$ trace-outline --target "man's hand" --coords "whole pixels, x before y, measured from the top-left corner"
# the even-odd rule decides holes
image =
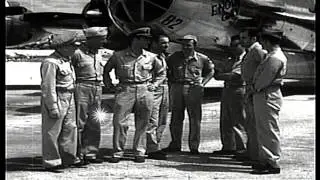
[[[155,91],[157,88],[155,85],[151,84],[150,83],[147,87],[149,91]]]
[[[49,114],[50,118],[57,119],[60,117],[60,113],[58,109],[51,109],[53,110],[49,111]]]

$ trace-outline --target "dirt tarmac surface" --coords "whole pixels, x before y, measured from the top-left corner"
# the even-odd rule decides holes
[[[188,119],[185,120],[184,127],[182,153],[169,154],[167,160],[156,160],[146,159],[146,163],[135,163],[131,154],[132,142],[134,130],[133,117],[131,117],[126,148],[128,149],[126,156],[120,163],[114,164],[107,162],[100,164],[90,164],[85,168],[75,168],[65,169],[63,173],[44,172],[41,165],[41,125],[40,102],[40,90],[6,90],[6,179],[10,180],[15,179],[47,179],[95,179],[99,180],[120,179],[228,179],[315,179],[315,96],[312,90],[307,91],[289,91],[285,92],[284,104],[280,116],[280,122],[281,144],[282,154],[280,162],[281,168],[281,173],[276,175],[254,175],[250,174],[251,168],[248,164],[235,160],[230,156],[214,156],[212,152],[221,148],[219,128],[220,104],[220,97],[221,89],[211,89],[205,92],[205,98],[203,104],[203,117],[201,131],[200,155],[190,155],[188,147],[188,130],[189,128]],[[103,106],[108,112],[107,119],[102,125],[101,155],[110,157],[112,149],[112,114],[113,94],[103,94]],[[162,148],[166,147],[170,141],[170,137],[169,126],[167,126],[162,142]]]

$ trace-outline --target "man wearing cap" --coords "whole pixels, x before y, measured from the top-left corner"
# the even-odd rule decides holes
[[[258,159],[258,143],[257,136],[256,121],[254,117],[253,104],[253,85],[252,87],[253,81],[253,77],[256,70],[258,66],[263,59],[267,52],[263,49],[261,45],[258,41],[258,30],[254,29],[246,29],[240,33],[240,39],[241,43],[246,49],[246,54],[243,59],[241,67],[241,74],[242,78],[245,82],[246,86],[245,87],[245,95],[244,102],[246,114],[246,124],[245,128],[247,133],[247,150],[242,153],[237,153],[235,157],[238,160],[249,160],[252,162],[256,162]]]
[[[254,174],[276,174],[280,173],[280,168],[279,164],[280,156],[280,129],[278,124],[279,120],[279,114],[282,104],[282,95],[280,87],[283,85],[283,78],[286,73],[286,69],[287,59],[279,45],[282,37],[282,32],[275,30],[264,30],[261,34],[261,40],[262,46],[269,52],[264,59],[259,65],[254,75],[253,82],[254,93],[253,95],[254,113],[256,120],[258,142],[259,160],[259,164],[251,166],[255,169],[251,172]]]
[[[145,162],[146,144],[146,129],[149,122],[153,105],[153,92],[164,80],[166,75],[165,70],[160,62],[153,53],[146,51],[150,44],[151,33],[151,29],[147,27],[143,27],[132,31],[129,36],[130,41],[130,45],[127,49],[120,51],[114,53],[107,63],[104,69],[104,82],[107,87],[113,87],[113,85],[109,75],[109,72],[114,68],[117,79],[119,79],[119,83],[116,88],[113,122],[114,131],[113,132],[113,146],[114,152],[110,162],[115,163],[120,161],[124,154],[124,148],[126,143],[128,127],[128,116],[133,110],[134,114],[135,126],[135,131],[133,143],[133,150],[135,158],[135,162],[140,163]]]
[[[82,159],[84,163],[103,163],[101,159],[97,158],[97,154],[99,150],[101,135],[101,129],[100,120],[96,118],[95,114],[101,111],[101,102],[103,79],[103,69],[105,62],[102,56],[98,52],[107,36],[108,32],[106,27],[91,27],[83,30],[86,37],[86,44],[82,45],[75,53],[72,58],[72,62],[75,68],[76,78],[76,89],[75,93],[77,122],[78,128],[78,154]]]
[[[181,152],[181,142],[185,109],[186,107],[189,117],[189,129],[190,127],[189,136],[189,147],[191,154],[199,154],[198,150],[200,142],[200,125],[202,117],[202,111],[201,107],[202,103],[203,89],[204,85],[211,79],[214,73],[214,65],[208,57],[200,53],[195,51],[195,49],[197,42],[197,38],[192,35],[186,35],[180,40],[182,44],[182,50],[174,53],[167,59],[168,69],[168,80],[171,85],[170,90],[170,97],[172,97],[172,111],[170,127],[171,137],[171,141],[168,147],[162,150],[166,152]]]
[[[77,48],[74,44],[76,40],[76,33],[71,32],[58,35],[54,35],[51,41],[50,47],[56,50],[44,60],[43,60],[40,68],[41,78],[41,103],[42,125],[42,158],[44,169],[51,171],[59,171],[58,169],[64,168],[71,165],[79,165],[80,159],[76,157],[77,141],[77,130],[75,114],[74,93],[74,89],[75,77],[74,70],[70,62],[70,56],[74,53]]]
[[[231,57],[223,63],[223,67],[215,69],[215,74],[214,76],[216,80],[224,80],[224,87],[222,92],[220,114],[220,136],[222,145],[222,149],[218,151],[212,152],[219,155],[228,154],[234,154],[238,151],[242,151],[246,149],[246,134],[244,129],[245,117],[244,102],[244,97],[245,89],[244,82],[241,77],[241,65],[242,59],[245,53],[244,49],[240,43],[240,35],[235,35],[231,37],[230,50]]]
[[[165,128],[167,123],[167,117],[169,109],[169,94],[168,90],[167,77],[160,86],[156,88],[153,94],[153,98],[154,100],[152,112],[149,124],[147,130],[147,150],[148,158],[153,159],[162,160],[166,160],[166,153],[161,151],[160,142]],[[163,68],[167,70],[166,58],[170,55],[167,50],[169,46],[169,41],[170,43],[169,37],[163,34],[159,35],[155,35],[152,42],[151,48],[153,52],[157,53],[157,57],[160,61]]]

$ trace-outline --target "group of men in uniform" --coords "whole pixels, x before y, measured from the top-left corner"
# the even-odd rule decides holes
[[[113,154],[109,162],[118,163],[124,155],[128,127],[128,117],[130,113],[134,112],[135,131],[133,139],[133,145],[134,161],[138,163],[145,162],[145,155],[153,159],[163,160],[167,159],[167,153],[181,151],[182,131],[186,108],[189,116],[189,138],[188,143],[191,154],[199,154],[203,88],[212,77],[225,81],[221,102],[220,132],[222,145],[222,149],[213,154],[236,154],[235,158],[253,160],[253,173],[280,173],[280,167],[278,163],[280,156],[279,133],[278,121],[282,100],[280,88],[286,69],[286,59],[279,46],[280,36],[273,32],[261,32],[262,46],[257,41],[258,36],[251,31],[246,31],[237,36],[232,36],[230,47],[233,56],[222,66],[215,66],[209,57],[195,50],[198,42],[196,36],[186,35],[177,40],[182,44],[182,50],[169,54],[167,50],[169,43],[169,37],[163,34],[155,36],[149,27],[138,28],[129,34],[130,45],[127,49],[117,51],[106,61],[99,55],[98,50],[106,39],[108,33],[106,28],[92,27],[84,30],[87,40],[85,45],[79,47],[75,46],[76,39],[74,34],[69,33],[54,37],[51,45],[56,51],[42,62],[41,68],[43,155],[43,166],[49,170],[56,170],[62,167],[81,166],[91,163],[103,163],[98,156],[101,132],[100,122],[94,118],[95,112],[101,108],[102,85],[115,89],[115,99],[113,119]],[[171,120],[170,125],[171,141],[168,147],[161,149],[160,144],[162,135],[167,123],[167,117],[170,106],[171,112]],[[119,81],[118,85],[113,85],[109,74],[113,68]],[[150,44],[154,53],[149,52]],[[247,134],[247,140],[243,137]]]
[[[231,37],[231,50],[233,57],[217,69],[214,77],[219,80],[224,80],[225,82],[221,100],[220,131],[222,146],[221,150],[212,152],[216,155],[235,155],[234,158],[241,161],[248,161],[252,164],[253,174],[275,174],[280,173],[280,168],[279,161],[280,157],[279,126],[279,114],[282,104],[282,96],[280,88],[283,84],[282,80],[286,72],[286,67],[287,59],[279,46],[282,36],[282,32],[275,30],[265,29],[259,32],[256,30],[243,30],[238,36]],[[258,42],[259,37],[261,44]]]

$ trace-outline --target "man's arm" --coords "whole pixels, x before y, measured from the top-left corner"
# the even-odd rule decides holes
[[[164,65],[163,67],[161,60],[157,58],[159,57],[154,57],[153,65],[153,69],[154,73],[153,81],[152,85],[155,87],[157,87],[161,84],[162,84],[166,77],[166,70]]]
[[[114,84],[113,86],[112,81],[110,75],[111,74],[109,74],[112,69],[115,68],[115,64],[117,60],[116,56],[114,55],[112,55],[104,67],[103,76],[103,81],[104,85],[108,88],[114,88]]]
[[[214,75],[214,65],[210,59],[208,58],[207,57],[204,63],[204,67],[206,70],[207,68],[209,73],[203,78],[201,86],[203,87],[211,80]]]
[[[57,65],[51,62],[49,62],[45,60],[45,62],[43,62],[40,69],[41,76],[42,82],[41,80],[41,85],[42,97],[44,101],[44,103],[47,108],[49,112],[51,117],[56,118],[59,116],[59,111],[57,102],[56,83],[56,77]]]
[[[274,80],[278,74],[279,70],[283,67],[283,65],[282,61],[276,58],[271,58],[265,62],[263,71],[259,74],[254,77],[255,80],[254,85],[254,89],[258,92],[270,85],[271,85]]]

